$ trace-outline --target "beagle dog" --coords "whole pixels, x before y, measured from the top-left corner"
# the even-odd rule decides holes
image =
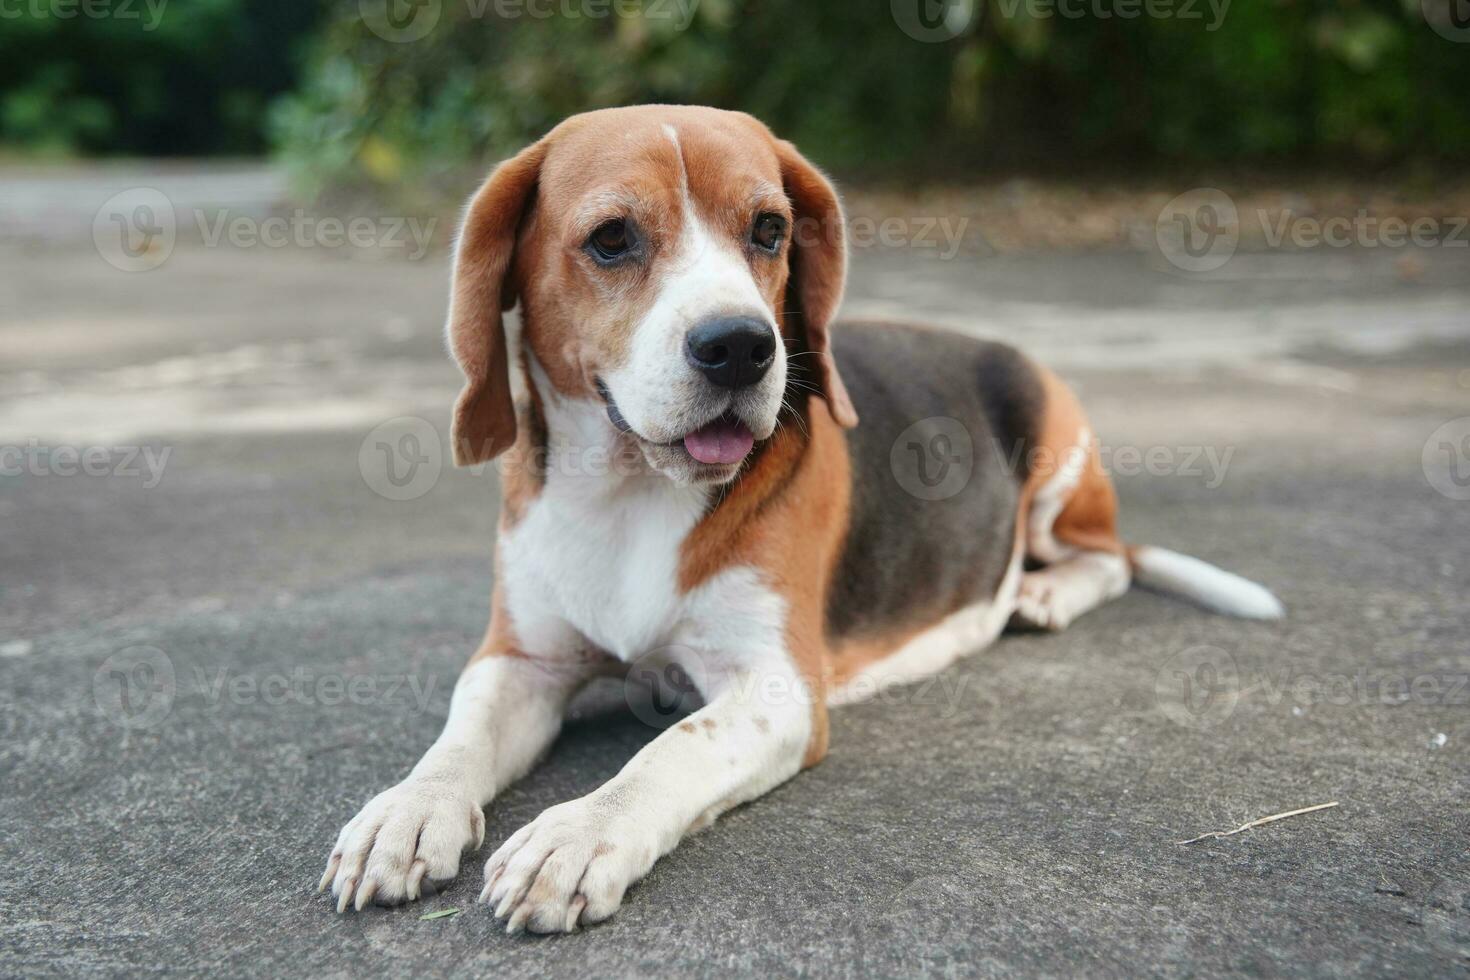
[[[503,490],[489,631],[457,683],[444,732],[402,782],[375,797],[341,830],[321,881],[340,910],[412,900],[456,875],[462,856],[483,844],[485,804],[531,768],[557,735],[568,701],[586,682],[646,661],[678,667],[697,686],[702,706],[652,739],[615,777],[588,795],[547,809],[488,858],[481,897],[512,931],[563,932],[611,917],[632,885],[686,836],[820,761],[828,748],[828,707],[932,674],[992,641],[1008,623],[1055,631],[1140,580],[1241,617],[1276,618],[1283,609],[1266,589],[1184,555],[1123,545],[1115,528],[1116,498],[1077,400],[1055,376],[1004,345],[888,324],[834,324],[847,266],[843,213],[832,184],[795,149],[749,115],[698,107],[638,106],[577,115],[496,168],[470,201],[456,249],[447,341],[467,380],[453,411],[453,457],[462,466],[499,459]],[[905,467],[937,444],[963,471],[937,494]],[[509,334],[502,314],[520,303],[520,335]]]

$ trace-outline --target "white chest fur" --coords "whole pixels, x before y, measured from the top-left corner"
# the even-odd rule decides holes
[[[671,641],[685,615],[686,598],[679,591],[677,581],[681,543],[707,506],[702,490],[678,486],[654,474],[621,478],[569,476],[552,472],[543,491],[502,541],[501,567],[508,607],[519,639],[534,653],[554,654],[576,640],[566,635],[568,627],[592,644],[626,661]]]
[[[498,564],[504,598],[516,639],[528,654],[553,657],[593,647],[627,662],[660,651],[671,657],[696,650],[709,670],[782,655],[786,606],[756,569],[733,565],[687,593],[678,588],[682,542],[708,510],[710,488],[684,485],[618,456],[619,438],[600,403],[559,397],[532,357],[530,377],[541,395],[549,435],[545,484],[516,524],[501,535]]]

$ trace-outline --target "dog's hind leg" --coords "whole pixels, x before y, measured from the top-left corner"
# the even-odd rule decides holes
[[[1012,625],[1024,628],[1058,631],[1064,629],[1078,616],[1126,592],[1130,583],[1129,565],[1122,556],[1100,551],[1089,551],[1050,566],[1023,575],[1012,618]]]
[[[1075,396],[1053,374],[1041,370],[1046,396],[1046,411],[1025,493],[1022,517],[1026,557],[1036,568],[1023,574],[1011,625],[1032,629],[1061,630],[1082,614],[1128,591],[1131,578],[1130,566],[1116,529],[1117,499],[1110,480],[1103,470],[1095,440]]]

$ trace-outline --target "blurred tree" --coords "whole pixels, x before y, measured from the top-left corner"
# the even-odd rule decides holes
[[[354,1],[338,7],[317,48],[305,86],[278,106],[276,134],[288,157],[316,179],[430,180],[480,158],[506,154],[571,113],[593,107],[652,101],[704,103],[752,111],[830,165],[844,170],[926,176],[963,174],[977,167],[1030,167],[1059,172],[1102,164],[1160,167],[1207,162],[1349,166],[1462,161],[1470,157],[1470,100],[1463,97],[1470,44],[1457,44],[1429,29],[1418,0],[936,0],[849,3],[844,0],[635,0],[614,6],[625,15],[586,16],[601,0],[423,0],[439,18],[423,38],[393,43],[376,34]],[[899,27],[904,4],[948,13],[949,38],[924,44]],[[583,16],[531,16],[531,11],[582,11]]]
[[[308,32],[323,18],[321,4],[286,0],[9,0],[0,6],[0,146],[41,154],[100,153],[142,155],[246,154],[267,150],[265,115],[271,101],[293,84]]]
[[[56,18],[55,7],[79,0],[22,0],[34,13],[0,19],[0,141],[33,149],[125,153],[236,153],[262,150],[268,104],[270,140],[310,186],[346,183],[425,188],[519,147],[571,113],[594,107],[651,101],[694,102],[750,110],[830,166],[852,173],[956,177],[987,166],[1061,172],[1104,165],[1156,168],[1212,162],[1240,165],[1376,166],[1410,163],[1455,164],[1470,159],[1470,100],[1464,97],[1470,47],[1429,26],[1428,14],[1462,0],[708,0],[168,0],[153,28],[121,18]],[[284,97],[301,42],[308,42],[302,80]]]

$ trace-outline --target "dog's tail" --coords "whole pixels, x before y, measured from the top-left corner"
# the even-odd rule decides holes
[[[1256,583],[1195,558],[1159,547],[1140,546],[1127,549],[1134,582],[1145,587],[1181,596],[1218,613],[1242,618],[1267,620],[1283,618],[1285,612],[1284,606],[1268,589]]]

